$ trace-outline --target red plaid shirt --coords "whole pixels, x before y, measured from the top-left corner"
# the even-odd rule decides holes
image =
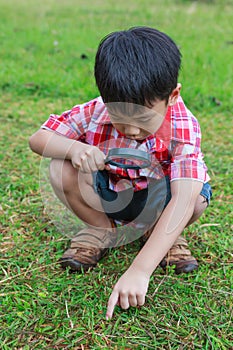
[[[105,105],[100,97],[81,105],[76,105],[70,110],[66,111],[60,115],[51,114],[49,118],[41,127],[53,131],[66,137],[92,145],[97,146],[107,155],[109,149],[116,147],[136,148],[146,151],[151,154],[152,162],[150,167],[144,169],[136,170],[129,169],[125,170],[111,165],[109,187],[117,192],[133,186],[135,191],[146,188],[150,178],[158,179],[165,175],[169,176],[171,181],[179,179],[189,178],[206,183],[209,179],[201,150],[201,136],[200,127],[198,121],[186,107],[180,95],[177,102],[174,106],[169,107],[163,122],[159,130],[140,142],[127,138],[116,129],[112,124]]]

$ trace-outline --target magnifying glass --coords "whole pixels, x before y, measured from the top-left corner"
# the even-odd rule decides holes
[[[125,169],[134,169],[136,170],[149,167],[151,164],[151,155],[148,153],[144,151],[136,149],[126,148],[113,148],[111,149],[110,149],[106,159],[105,160],[105,164],[108,164],[116,166]]]

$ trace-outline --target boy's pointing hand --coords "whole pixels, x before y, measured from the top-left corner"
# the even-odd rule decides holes
[[[111,295],[109,299],[107,308],[106,317],[107,320],[112,318],[113,312],[116,305],[118,305],[123,309],[127,309],[131,306],[135,307],[136,306],[142,306],[145,302],[145,297],[147,292],[149,281],[149,276],[145,275],[142,271],[137,270],[131,266],[122,276],[118,281],[114,287]]]

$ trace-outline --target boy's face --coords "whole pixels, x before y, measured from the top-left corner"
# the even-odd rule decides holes
[[[120,104],[128,105],[123,108],[119,108],[119,102],[118,105],[118,112],[111,113],[112,108],[109,108],[109,113],[111,121],[114,126],[119,132],[123,134],[128,138],[138,140],[142,140],[154,133],[158,130],[162,123],[166,114],[167,110],[167,105],[165,101],[159,101],[154,103],[152,107],[148,108],[143,106],[133,105],[132,109],[132,104],[122,103]],[[122,113],[122,109],[126,110],[127,108],[128,113]],[[133,108],[133,114],[128,111],[130,109],[132,113]]]
[[[182,85],[178,84],[176,90],[175,88],[170,96],[168,103],[164,100],[160,101],[155,101],[152,105],[152,107],[141,106],[128,103],[113,103],[107,104],[107,107],[111,121],[114,126],[119,132],[123,134],[128,138],[136,140],[142,140],[146,138],[150,135],[155,133],[160,127],[166,115],[168,107],[175,104],[179,95],[181,86]]]

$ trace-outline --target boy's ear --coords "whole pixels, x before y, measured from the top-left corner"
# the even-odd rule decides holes
[[[175,105],[179,96],[181,88],[181,84],[179,83],[178,83],[176,88],[172,91],[171,95],[169,96],[168,105],[171,106]]]

